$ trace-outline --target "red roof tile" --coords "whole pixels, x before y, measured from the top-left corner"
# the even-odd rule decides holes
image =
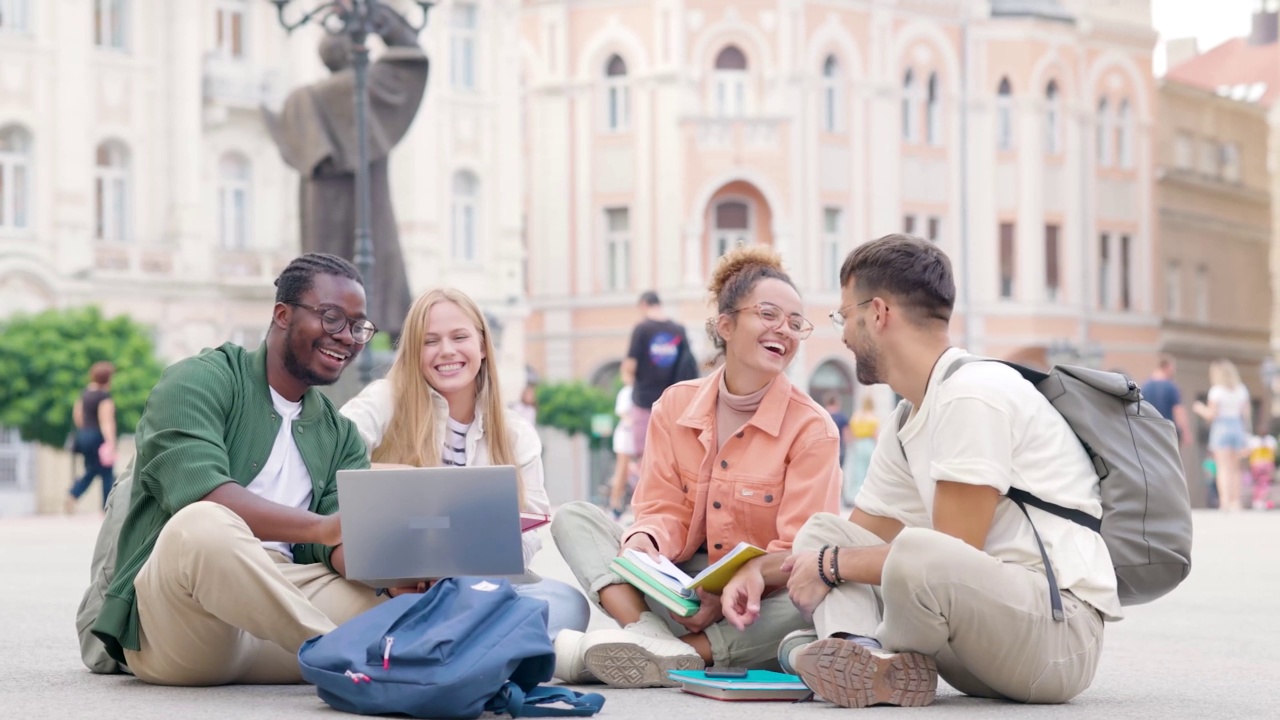
[[[1265,45],[1250,45],[1245,38],[1236,38],[1223,43],[1212,49],[1170,69],[1167,74],[1168,79],[1227,95],[1241,100],[1256,101],[1268,108],[1280,99],[1280,43]]]

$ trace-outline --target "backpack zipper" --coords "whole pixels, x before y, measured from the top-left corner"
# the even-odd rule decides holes
[[[394,640],[392,636],[388,636],[384,639],[386,640],[383,655],[383,670],[389,670],[391,650]]]

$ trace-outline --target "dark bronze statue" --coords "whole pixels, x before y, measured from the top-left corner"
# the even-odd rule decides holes
[[[326,36],[320,46],[321,59],[332,73],[328,78],[291,91],[279,116],[264,109],[267,126],[285,162],[299,172],[302,251],[331,253],[354,261],[355,255],[357,136],[354,97],[355,76],[351,66],[351,40],[345,36]],[[382,5],[376,29],[388,48],[368,68],[368,140],[371,205],[370,225],[374,263],[372,277],[365,279],[370,317],[382,329],[398,337],[411,299],[389,187],[388,162],[391,149],[405,136],[423,100],[430,65],[413,32],[401,16]]]

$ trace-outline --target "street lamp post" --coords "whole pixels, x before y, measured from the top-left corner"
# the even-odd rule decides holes
[[[366,40],[374,32],[383,0],[329,0],[321,3],[291,23],[286,17],[286,9],[294,0],[269,0],[276,8],[280,24],[288,33],[315,21],[330,35],[345,35],[350,39],[352,47],[352,68],[354,72],[354,95],[357,141],[355,255],[353,260],[362,277],[367,281],[372,278],[373,255],[370,213],[371,198],[369,174],[367,113],[368,97],[366,84],[369,56]],[[361,354],[359,369],[362,386],[372,381],[373,357],[367,350]],[[416,25],[405,22],[416,33],[426,27],[428,10],[435,3],[430,0],[413,0],[422,10],[422,22]]]

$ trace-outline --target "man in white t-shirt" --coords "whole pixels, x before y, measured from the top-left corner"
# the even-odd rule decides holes
[[[1035,508],[1028,508],[1060,585],[1064,616],[1053,617],[1048,582],[1030,521],[1005,494],[1014,487],[1053,503],[1101,517],[1100,485],[1084,450],[1063,417],[1014,370],[997,362],[969,362],[941,383],[951,365],[967,353],[950,345],[947,331],[956,296],[950,261],[934,244],[909,235],[890,235],[857,248],[841,267],[842,307],[831,315],[857,359],[857,378],[864,386],[884,382],[907,401],[880,435],[867,477],[848,521],[829,514],[817,514],[800,530],[791,557],[765,556],[743,569],[723,595],[725,615],[735,622],[750,623],[758,606],[757,588],[787,583],[792,601],[813,619],[817,632],[792,634],[779,648],[779,661],[825,700],[851,708],[880,704],[919,706],[933,702],[938,674],[968,695],[1041,703],[1064,703],[1090,686],[1100,657],[1104,621],[1121,618],[1114,567],[1100,534]]]

